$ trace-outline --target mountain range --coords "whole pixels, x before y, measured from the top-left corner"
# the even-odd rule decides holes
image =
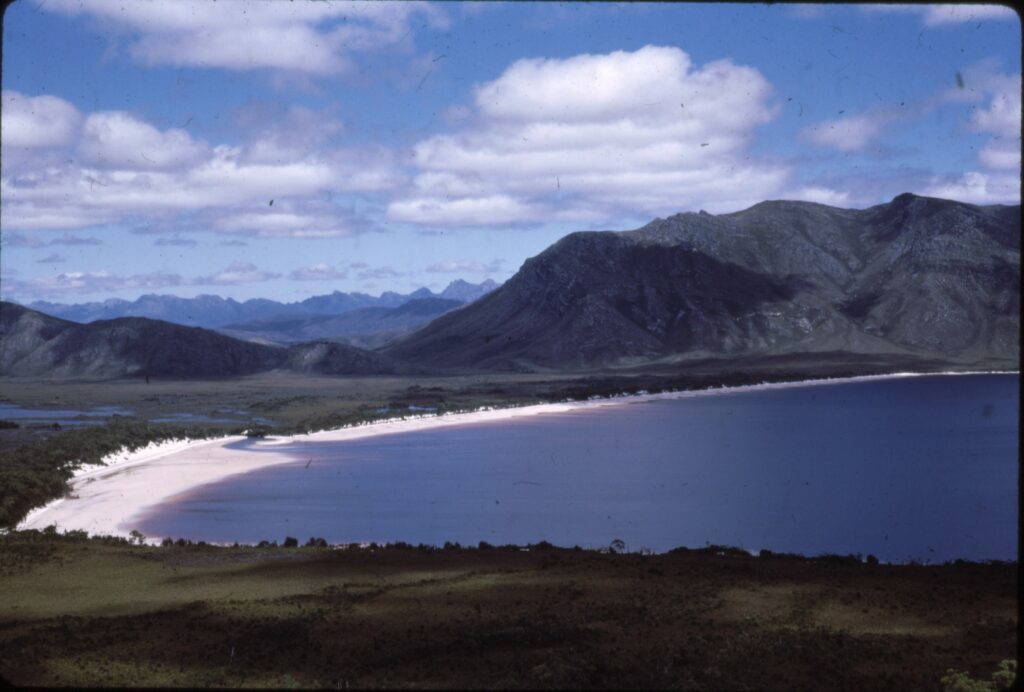
[[[80,326],[8,303],[0,305],[0,374],[21,375],[241,374],[275,368],[326,373],[516,371],[604,369],[654,364],[682,368],[695,360],[830,353],[879,355],[996,368],[1019,368],[1020,258],[1020,206],[980,206],[904,193],[889,202],[858,211],[805,202],[770,201],[730,214],[685,213],[654,221],[635,231],[572,232],[529,261],[508,281],[469,304],[452,306],[420,291],[403,298],[407,317],[391,312],[400,305],[355,305],[327,317],[310,318],[370,297],[336,293],[292,305],[301,319],[289,323],[285,314],[263,322],[222,322],[224,330],[267,340],[304,340],[363,321],[409,329],[409,315],[440,315],[421,328],[372,351],[332,342],[276,346],[240,341],[221,334],[139,318],[107,320]],[[384,312],[344,317],[370,307]]]
[[[731,214],[684,213],[656,220],[632,232],[573,232],[524,264],[518,273],[489,295],[380,350],[387,356],[435,369],[569,369],[691,359],[836,351],[856,353],[907,355],[958,362],[1000,363],[1016,369],[1019,352],[1021,206],[979,206],[903,193],[887,203],[861,210],[841,209],[808,202],[771,201]]]
[[[453,281],[438,295],[424,287],[405,295],[388,290],[377,297],[358,292],[348,293],[336,291],[330,294],[314,296],[298,302],[286,303],[268,299],[252,299],[242,302],[214,295],[204,295],[188,298],[166,295],[147,294],[133,301],[114,299],[98,302],[67,304],[38,301],[29,303],[27,307],[52,316],[81,323],[124,317],[146,317],[188,326],[215,328],[259,319],[320,315],[337,315],[364,308],[395,308],[415,299],[440,298],[464,303],[471,302],[497,287],[496,283],[489,279],[479,284],[473,284],[460,279]]]
[[[465,304],[461,301],[436,297],[412,299],[396,307],[370,307],[351,310],[338,315],[272,316],[224,326],[217,329],[220,333],[242,339],[264,343],[288,344],[319,339],[346,343],[364,348],[377,348],[426,324],[435,318]]]

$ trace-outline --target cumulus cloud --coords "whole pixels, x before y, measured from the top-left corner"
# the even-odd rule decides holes
[[[633,52],[620,51],[601,55],[580,55],[566,59],[527,59],[514,62],[498,79],[475,88],[473,114],[455,134],[430,137],[414,146],[413,162],[420,171],[407,194],[391,203],[387,212],[390,220],[429,225],[501,225],[557,220],[599,220],[627,212],[655,214],[699,206],[712,210],[732,210],[763,199],[779,189],[789,172],[778,166],[754,160],[747,152],[756,126],[774,118],[778,109],[771,101],[771,86],[757,70],[722,59],[697,67],[679,48],[648,46]]]
[[[5,156],[8,148],[39,148],[60,146],[69,143],[75,135],[80,119],[80,115],[75,107],[66,101],[55,96],[45,95],[30,97],[13,90],[2,90],[2,111],[0,111],[0,124],[2,128],[4,152]]]
[[[862,11],[874,13],[910,13],[920,15],[925,25],[931,27],[951,25],[988,20],[1010,20],[1018,16],[1011,8],[1002,5],[964,4],[874,4],[861,6]]]
[[[322,134],[305,137],[281,135],[282,127],[259,129],[251,140],[236,146],[212,145],[197,141],[181,129],[161,130],[135,116],[121,112],[103,112],[87,115],[75,142],[65,143],[65,151],[79,153],[72,157],[24,159],[17,167],[10,167],[5,155],[0,191],[5,202],[0,210],[0,223],[5,229],[18,231],[80,228],[128,222],[162,228],[187,226],[192,229],[237,234],[280,237],[334,237],[354,232],[343,208],[329,201],[333,195],[368,193],[394,188],[404,181],[395,155],[371,149],[347,149],[325,145]],[[311,111],[291,109],[282,124],[306,123],[305,130],[314,129]]]
[[[988,168],[1002,170],[1019,170],[1021,163],[1021,140],[1020,133],[1022,112],[1021,95],[1021,75],[1008,79],[993,91],[987,106],[974,111],[971,120],[971,128],[975,131],[992,135],[991,139],[979,153],[979,161]]]
[[[496,259],[486,263],[474,260],[449,260],[429,265],[425,270],[430,273],[472,273],[489,274],[501,271],[502,260]]]
[[[991,173],[972,171],[957,177],[935,177],[922,193],[929,196],[951,199],[976,204],[1018,204],[1020,200],[1020,179],[1018,174]]]
[[[311,266],[297,269],[290,272],[289,278],[298,281],[318,281],[337,280],[346,278],[348,274],[347,270],[343,269],[340,270],[333,266],[326,263],[318,263]]]
[[[790,200],[798,200],[818,203],[838,207],[843,207],[850,202],[849,194],[844,191],[839,191],[823,186],[806,186],[789,191],[784,197]]]
[[[877,110],[869,113],[829,120],[807,128],[800,133],[803,138],[817,145],[834,149],[844,152],[860,151],[875,143],[883,132],[885,127],[894,119],[892,114],[884,110]]]
[[[196,277],[190,283],[200,285],[233,285],[262,282],[278,278],[282,275],[262,270],[252,263],[236,261],[223,270],[212,275]]]
[[[170,168],[194,163],[206,155],[207,146],[194,140],[182,129],[161,130],[127,113],[114,111],[93,113],[84,120],[82,137],[78,149],[80,157],[87,163],[95,165],[139,169],[157,169]]]
[[[96,0],[86,3],[75,0],[51,0],[39,6],[44,10],[92,17],[106,30],[127,32],[131,37],[129,51],[136,60],[145,64],[245,70],[273,69],[316,75],[339,73],[352,68],[351,53],[388,47],[410,47],[413,24],[445,29],[449,24],[446,12],[429,3],[243,2],[210,2],[206,0],[183,0],[149,3]]]

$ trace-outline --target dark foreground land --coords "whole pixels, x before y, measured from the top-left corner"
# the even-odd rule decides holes
[[[601,687],[719,689],[955,689],[946,673],[951,668],[988,681],[1003,660],[1017,658],[1016,564],[880,565],[849,558],[752,557],[734,550],[713,548],[656,555],[601,553],[548,547],[459,549],[169,546],[143,547],[120,542],[22,532],[0,538],[0,676],[13,684],[38,686],[449,687]]]

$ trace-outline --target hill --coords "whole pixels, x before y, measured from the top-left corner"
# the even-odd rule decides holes
[[[372,374],[396,372],[396,365],[387,357],[352,347],[338,344],[302,344],[287,348],[250,343],[200,328],[183,326],[145,318],[124,318],[98,321],[84,325],[52,317],[12,303],[2,302],[0,306],[0,375],[23,376],[110,378],[132,376],[219,377],[245,375],[281,368],[295,371],[328,374]]]

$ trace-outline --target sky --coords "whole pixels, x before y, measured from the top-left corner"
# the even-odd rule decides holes
[[[1018,14],[999,5],[860,5],[802,4],[359,2],[312,0],[19,0],[3,16],[0,202],[0,295],[4,300],[78,302],[159,294],[297,300],[334,291],[440,290],[453,279],[503,281],[551,243],[576,230],[626,230],[685,211],[733,212],[767,199],[801,200],[861,209],[909,192],[981,204],[1020,204],[1021,32]]]

